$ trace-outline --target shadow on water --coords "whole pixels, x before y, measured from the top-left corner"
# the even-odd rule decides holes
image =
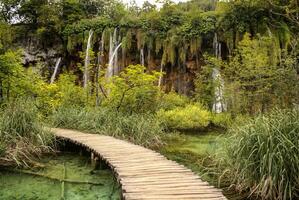
[[[41,165],[38,169],[22,170],[11,170],[13,169],[0,170],[0,199],[11,200],[83,200],[116,200],[120,199],[120,187],[110,169],[103,169],[95,168],[86,152],[81,155],[77,152],[80,148],[62,146],[63,151],[55,155],[49,155],[42,157],[39,161]]]

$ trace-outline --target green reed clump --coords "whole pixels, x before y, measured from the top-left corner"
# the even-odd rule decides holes
[[[228,149],[229,162],[231,163],[231,172],[233,172],[235,178],[237,189],[244,190],[250,190],[252,194],[260,196],[263,199],[276,199],[283,200],[299,198],[299,110],[277,110],[265,116],[260,116],[250,121],[245,125],[234,128],[232,132],[234,135]]]
[[[125,139],[134,143],[149,147],[156,147],[162,144],[161,143],[160,137],[163,133],[163,128],[159,122],[154,115],[150,114],[128,114],[105,108],[93,109],[74,107],[65,107],[57,110],[50,118],[51,121],[55,127],[69,128],[92,132],[94,133],[108,135],[123,139]]]
[[[50,132],[44,129],[41,122],[39,118],[37,109],[32,101],[28,100],[16,100],[3,106],[0,115],[0,134],[1,138],[0,145],[0,150],[5,161],[16,164],[21,165],[26,165],[32,161],[31,158],[35,157],[46,151],[48,152],[51,148],[49,147],[53,145],[54,137]]]

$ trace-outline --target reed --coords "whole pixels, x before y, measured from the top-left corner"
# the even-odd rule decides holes
[[[280,200],[295,199],[299,198],[299,114],[299,110],[277,110],[265,116],[260,116],[250,121],[247,121],[247,125],[240,126],[232,129],[233,137],[228,148],[229,163],[231,164],[230,170],[233,174],[235,179],[236,185],[238,190],[250,190],[252,194],[259,196],[263,199],[276,199]]]
[[[4,106],[1,111],[0,116],[0,135],[1,137],[0,146],[2,146],[2,159],[10,163],[27,166],[31,163],[33,163],[34,158],[40,155],[44,152],[48,152],[52,150],[51,148],[54,144],[54,136],[48,131],[43,128],[41,121],[38,116],[38,112],[33,101],[29,100],[19,99],[11,102]]]
[[[90,109],[86,108],[72,107],[67,108],[65,107],[57,110],[50,118],[51,122],[53,126],[58,127],[74,129],[100,134],[108,135],[127,140],[134,143],[142,145],[148,147],[156,147],[162,145],[160,137],[163,133],[163,128],[158,120],[154,115],[150,114],[130,114],[119,112],[109,110],[111,109],[101,108],[96,109],[94,108]]]

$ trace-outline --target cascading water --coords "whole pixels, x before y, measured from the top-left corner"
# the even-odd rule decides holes
[[[163,66],[161,63],[160,73],[161,73],[159,78],[158,87],[161,87],[162,83],[163,75]]]
[[[98,107],[100,104],[100,98],[99,94],[100,88],[100,82],[99,84],[100,79],[100,75],[101,69],[104,64],[104,60],[105,42],[105,32],[103,31],[101,38],[101,40],[99,44],[98,61],[98,66],[96,72],[96,79],[95,83],[96,89],[96,106]]]
[[[145,66],[145,62],[144,53],[144,48],[141,48],[140,51],[140,64],[143,66]]]
[[[117,50],[114,56],[113,67],[113,75],[117,75],[118,73],[118,52]],[[118,36],[117,32],[117,28],[115,28],[114,31],[113,37],[114,51],[117,48],[118,42],[119,41],[117,37],[118,37],[117,34]]]
[[[223,91],[224,91],[224,81],[222,78],[220,73],[218,69],[214,68],[213,71],[212,76],[215,86],[215,92],[213,108],[213,112],[217,113],[221,113],[226,111],[227,109],[225,102]]]
[[[221,76],[220,72],[217,68],[213,68],[212,78],[215,85],[214,101],[213,106],[213,112],[217,113],[221,113],[226,111],[227,109],[227,107],[225,103],[224,94],[224,81]],[[218,36],[216,32],[215,35],[213,45],[215,52],[215,54],[216,58],[221,59],[222,59],[222,54],[221,56],[222,48],[221,44],[218,40]]]
[[[93,35],[93,31],[91,30],[90,29],[89,34],[87,45],[85,58],[84,71],[84,88],[87,88],[89,80],[89,68],[88,70],[90,63],[90,58],[89,51],[91,47],[91,40]]]
[[[113,37],[113,36],[110,31],[109,44],[109,61],[110,61],[114,50]]]
[[[107,73],[107,78],[111,78],[114,74],[113,75],[114,69],[114,61],[115,57],[118,52],[119,48],[121,47],[122,43],[120,43],[115,49],[112,55],[111,56],[110,60],[109,61]]]
[[[121,46],[121,44],[122,43],[118,44],[117,33],[117,28],[115,28],[114,30],[113,37],[110,33],[110,39],[109,56],[109,62],[106,77],[109,78],[116,74],[118,74],[118,50]]]
[[[213,46],[215,53],[216,58],[221,58],[221,43],[219,43],[218,38],[218,36],[216,32],[214,38],[213,42]]]
[[[58,58],[58,60],[56,62],[55,68],[52,76],[50,82],[52,85],[54,83],[58,70],[59,67],[61,62],[61,58]]]

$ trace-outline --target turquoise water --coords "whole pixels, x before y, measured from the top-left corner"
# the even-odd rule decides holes
[[[62,199],[67,200],[104,200],[109,199],[118,200],[120,196],[120,188],[110,170],[94,170],[90,163],[89,159],[85,157],[68,153],[64,153],[57,156],[52,156],[42,159],[43,168],[38,170],[31,170],[27,172],[38,174],[38,176],[21,172],[10,171],[4,170],[0,170],[0,199],[7,200],[58,200]],[[55,179],[63,179],[64,175],[67,180],[79,183],[64,182],[64,187],[62,181]],[[97,184],[92,184],[82,183],[83,182],[91,182]],[[47,176],[45,177],[39,175],[41,175]]]

